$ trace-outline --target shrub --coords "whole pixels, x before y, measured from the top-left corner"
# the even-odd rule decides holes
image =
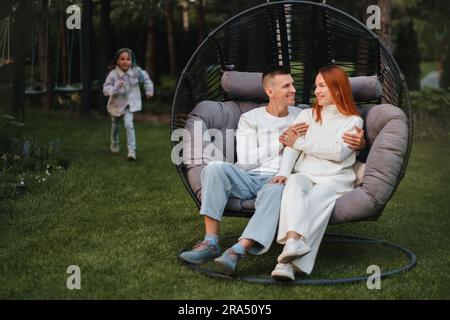
[[[168,75],[161,76],[161,81],[160,85],[155,84],[155,94],[153,98],[143,103],[143,112],[149,114],[161,115],[162,114],[170,114],[174,95],[176,88],[176,79]]]
[[[63,169],[68,169],[69,162],[66,158],[60,140],[57,139],[46,144],[42,144],[32,139],[24,137],[22,131],[24,124],[17,121],[12,117],[7,115],[0,115],[0,200],[13,197],[24,194],[25,190],[34,185],[44,183],[51,176],[55,173]]]
[[[421,91],[413,91],[410,93],[411,103],[415,117],[415,122],[416,131],[415,136],[419,138],[424,137],[432,137],[438,139],[446,137],[450,137],[449,123],[450,115],[450,91],[441,89],[426,88]]]

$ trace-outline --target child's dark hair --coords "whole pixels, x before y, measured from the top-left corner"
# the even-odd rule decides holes
[[[114,69],[117,64],[116,64],[121,54],[125,52],[129,54],[131,59],[132,65],[132,67],[137,67],[136,58],[134,53],[131,49],[127,48],[120,48],[115,54],[112,62],[110,66],[110,69]]]

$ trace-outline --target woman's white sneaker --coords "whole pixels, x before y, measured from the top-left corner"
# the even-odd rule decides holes
[[[118,144],[114,143],[112,143],[110,147],[111,152],[115,154],[118,153],[119,153],[120,149]]]
[[[307,244],[301,239],[296,240],[296,239],[291,238],[287,240],[285,244],[282,252],[278,257],[277,261],[280,263],[285,263],[283,264],[289,263],[293,261],[310,252],[311,250],[310,246]]]
[[[271,273],[271,277],[277,280],[286,281],[291,281],[295,280],[295,272],[292,264],[288,263],[289,264],[279,263],[278,263],[275,268]]]

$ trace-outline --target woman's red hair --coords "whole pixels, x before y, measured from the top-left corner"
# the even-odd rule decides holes
[[[337,108],[342,114],[350,116],[351,115],[355,115],[359,116],[353,97],[351,87],[348,76],[341,67],[334,65],[330,65],[320,69],[319,72],[322,76],[337,107]],[[321,114],[323,106],[319,105],[317,100],[313,106],[313,111],[315,116],[315,120],[321,122],[322,120]]]

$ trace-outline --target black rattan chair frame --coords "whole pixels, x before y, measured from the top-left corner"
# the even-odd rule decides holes
[[[269,285],[327,285],[348,284],[362,282],[366,282],[373,274],[358,275],[349,277],[341,277],[332,279],[320,278],[310,278],[306,276],[299,277],[292,281],[282,281],[276,280],[268,276],[260,276],[240,274],[236,276],[228,275],[206,267],[187,263],[180,261],[185,266],[197,272],[211,277],[230,280],[237,280]],[[417,263],[417,257],[411,250],[401,245],[383,240],[379,240],[371,238],[351,235],[332,233],[326,233],[322,242],[329,243],[362,244],[370,246],[377,245],[393,249],[402,254],[407,260],[406,264],[387,270],[383,270],[379,275],[380,280],[413,269]],[[224,238],[231,238],[236,239],[239,237],[233,236],[227,236]]]

